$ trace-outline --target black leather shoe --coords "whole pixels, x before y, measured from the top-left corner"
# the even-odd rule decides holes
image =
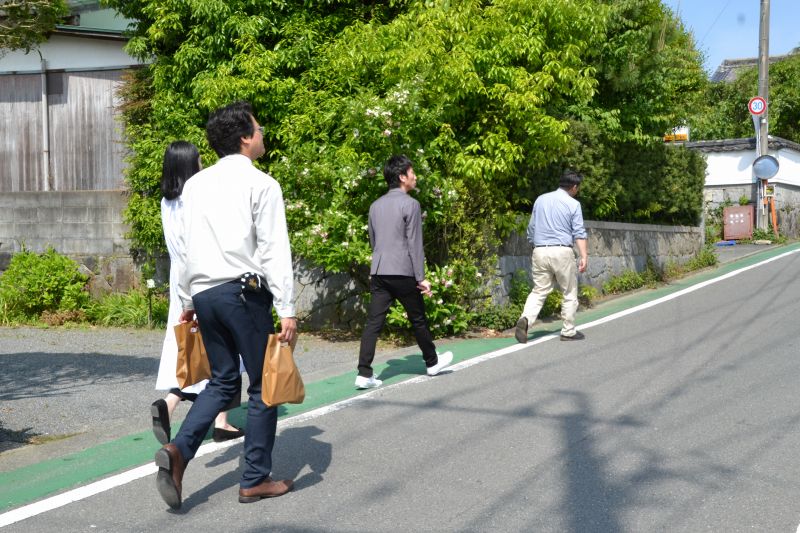
[[[186,464],[179,449],[173,444],[167,444],[155,453],[155,462],[159,469],[156,480],[157,484],[157,489],[163,500],[173,509],[179,509],[182,504],[182,479],[185,470]]]
[[[528,321],[526,317],[522,317],[516,322],[515,333],[515,337],[518,342],[524,344],[528,342]]]
[[[229,440],[235,439],[244,436],[244,431],[238,428],[234,430],[229,430],[221,428],[214,428],[212,438],[214,442],[223,442]]]
[[[560,338],[561,341],[574,341],[581,340],[585,339],[585,335],[583,333],[579,332],[576,331],[575,335],[571,336],[567,336],[561,335]]]
[[[153,432],[157,440],[163,445],[169,443],[171,439],[171,431],[168,407],[166,401],[162,399],[160,399],[152,403],[151,409]]]

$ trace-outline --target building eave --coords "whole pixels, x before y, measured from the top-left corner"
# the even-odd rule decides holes
[[[752,150],[756,149],[756,137],[745,138],[714,140],[696,141],[681,143],[684,147],[706,153],[730,152]],[[768,136],[768,148],[772,150],[777,150],[785,148],[791,149],[800,153],[800,144],[780,137]]]

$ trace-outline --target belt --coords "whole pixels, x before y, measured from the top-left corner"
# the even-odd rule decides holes
[[[543,247],[565,247],[572,248],[572,245],[558,244],[549,244],[545,245],[534,245],[534,248]]]

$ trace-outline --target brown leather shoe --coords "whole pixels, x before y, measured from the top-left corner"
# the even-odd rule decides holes
[[[291,490],[293,486],[293,480],[288,480],[274,481],[268,477],[265,481],[255,487],[239,489],[239,503],[252,503],[264,498],[278,497],[285,494]]]
[[[185,470],[186,464],[179,449],[175,445],[170,443],[162,447],[155,455],[155,462],[159,469],[156,480],[157,484],[157,488],[162,498],[172,509],[180,509],[182,502],[181,494],[182,490],[182,479]]]

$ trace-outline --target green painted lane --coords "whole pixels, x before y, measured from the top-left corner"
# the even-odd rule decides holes
[[[83,451],[0,474],[0,513],[38,500],[150,462],[159,447],[152,434],[148,431],[100,444]],[[789,251],[800,249],[800,242],[791,245],[771,249],[731,263],[680,280],[665,286],[613,299],[578,314],[578,324],[584,324],[659,298]],[[306,399],[302,405],[284,405],[279,407],[279,418],[286,418],[362,394],[353,388],[355,371],[306,384]],[[398,383],[423,374],[426,370],[419,354],[413,354],[375,366],[375,373],[387,384]],[[447,348],[454,352],[454,362],[462,361],[515,344],[514,338],[467,339],[448,344]],[[560,331],[560,322],[539,323],[531,329],[531,339]],[[246,417],[245,407],[230,411],[230,421],[243,427]]]

